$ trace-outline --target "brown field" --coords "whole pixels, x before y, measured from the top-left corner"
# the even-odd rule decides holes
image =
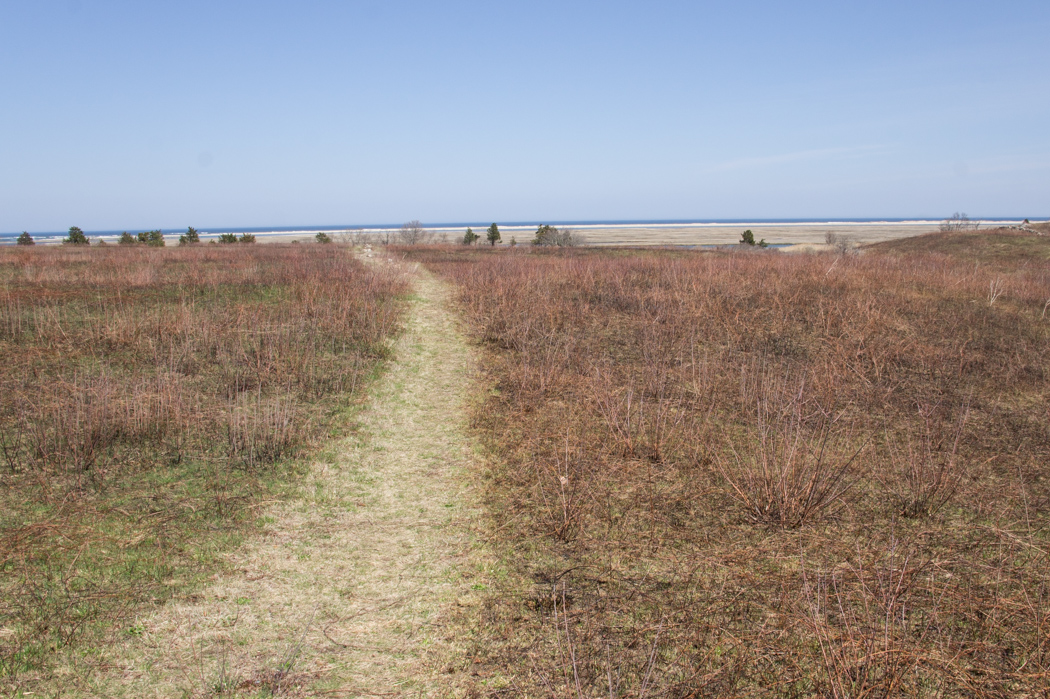
[[[913,254],[920,253],[949,255],[956,258],[992,265],[1004,264],[1009,268],[1030,263],[1044,263],[1050,259],[1050,223],[1037,223],[1031,227],[1036,234],[1008,228],[998,228],[985,231],[970,231],[938,232],[912,238],[881,242],[870,246],[870,251],[893,254]]]
[[[362,595],[325,608],[339,623],[376,604],[387,616],[361,618],[339,632],[406,624],[385,598],[422,610],[419,631],[463,652],[430,669],[414,636],[390,638],[387,656],[368,647],[316,638],[297,647],[318,666],[316,687],[342,694],[414,667],[405,687],[467,686],[473,696],[1033,697],[1050,695],[1050,305],[1050,257],[1046,235],[1002,231],[944,233],[802,256],[753,249],[689,250],[433,246],[376,251],[422,263],[446,283],[483,366],[480,384],[470,384],[468,355],[442,311],[445,285],[417,271],[417,319],[399,345],[405,363],[383,384],[367,432],[402,470],[384,476],[377,459],[350,471],[345,526],[318,539],[303,517],[332,525],[331,492],[304,458],[348,428],[348,409],[391,352],[389,339],[403,324],[410,279],[388,264],[362,265],[343,244],[0,249],[0,690],[86,691],[95,676],[122,683],[116,649],[130,649],[140,679],[216,652],[163,621],[188,609],[242,610],[262,626],[242,643],[242,665],[199,668],[203,695],[257,691],[227,679],[258,676],[281,643],[281,614],[312,619],[326,594],[357,584]],[[433,570],[393,589],[385,567],[431,518],[454,546],[433,547]],[[356,541],[382,512],[365,492],[398,493],[439,462],[444,466],[427,507],[398,495],[389,505],[405,523]],[[330,575],[259,536],[239,546],[263,519],[303,550],[349,542],[323,557]],[[466,466],[470,445],[456,414],[436,420],[434,406],[459,404],[452,386],[475,388],[468,416],[485,465]],[[289,577],[268,596],[240,572],[225,570],[236,547],[261,570],[281,562]],[[476,545],[426,508],[481,507]],[[243,590],[236,599],[217,598],[208,581]],[[265,684],[273,692],[298,692],[283,679]],[[457,502],[457,490],[481,493],[481,502]],[[464,355],[438,366],[441,352]]]
[[[388,338],[399,327],[407,281],[391,271],[363,265],[345,248],[334,246],[194,246],[179,249],[36,247],[0,249],[0,552],[0,693],[32,679],[45,684],[57,656],[68,657],[67,667],[91,666],[99,643],[142,630],[129,625],[139,606],[190,593],[222,565],[222,557],[255,523],[260,506],[279,495],[303,470],[300,457],[327,435],[345,432],[350,401],[388,353]]]
[[[401,249],[454,285],[473,338],[483,352],[487,394],[473,408],[472,419],[491,461],[483,474],[489,544],[503,555],[485,607],[463,618],[473,635],[472,666],[479,696],[654,697],[658,696],[997,697],[1050,695],[1050,479],[1050,264],[1042,256],[1003,257],[988,265],[933,244],[919,252],[875,248],[863,255],[570,250]]]

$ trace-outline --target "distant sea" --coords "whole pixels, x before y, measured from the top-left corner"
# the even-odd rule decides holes
[[[808,218],[804,219],[703,219],[635,220],[526,221],[498,222],[501,230],[509,232],[532,230],[543,223],[576,229],[626,227],[671,227],[742,226],[873,225],[935,225],[944,219],[900,218],[840,218],[830,219]],[[264,235],[268,234],[310,236],[322,231],[330,234],[347,232],[351,233],[378,232],[399,229],[402,224],[387,224],[309,225],[285,227],[237,227],[197,228],[203,240],[208,240],[224,233]],[[484,229],[492,222],[423,223],[425,229],[437,232],[461,232],[467,228]],[[67,231],[29,231],[37,243],[59,243],[67,235]],[[113,242],[122,234],[122,230],[84,230],[90,239]],[[973,219],[985,225],[1015,225],[1023,221],[1022,217],[999,217],[992,219]],[[14,244],[21,232],[0,233],[0,244]],[[161,229],[173,243],[186,229]],[[146,229],[127,229],[133,235]]]

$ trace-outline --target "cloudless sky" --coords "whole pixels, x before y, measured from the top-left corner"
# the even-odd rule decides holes
[[[0,231],[201,227],[465,221],[945,216],[959,210],[975,216],[1050,216],[1050,1],[1034,1],[636,2],[492,2],[192,0],[0,0]]]

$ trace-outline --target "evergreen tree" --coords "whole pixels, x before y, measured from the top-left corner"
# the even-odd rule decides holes
[[[745,245],[754,246],[756,243],[752,231],[749,229],[743,232],[742,237],[739,243]]]
[[[487,232],[487,239],[492,246],[501,241],[501,236],[498,227],[496,223],[492,223]]]
[[[332,242],[331,237],[326,233],[320,230],[315,237],[317,243],[324,244],[328,244]],[[293,242],[298,242],[297,240]]]
[[[137,238],[125,231],[121,235],[118,240],[118,244],[123,245],[134,245],[138,243]]]
[[[539,225],[532,242],[533,246],[544,246],[555,245],[559,233],[557,228],[546,224]]]
[[[473,245],[480,237],[478,234],[474,233],[470,227],[468,227],[462,241],[463,245]]]
[[[539,246],[573,247],[582,244],[582,239],[576,234],[569,229],[562,229],[560,230],[556,227],[545,224],[538,227],[531,245]]]
[[[74,226],[70,228],[67,237],[63,240],[63,244],[78,245],[90,245],[89,241],[83,232],[79,227]]]
[[[231,244],[237,242],[237,236],[233,233],[222,233],[218,238],[218,242],[221,244]]]
[[[200,242],[199,233],[194,227],[188,227],[187,232],[179,237],[179,245],[196,244]]]
[[[23,230],[23,233],[18,237],[17,242],[18,245],[28,246],[29,245],[35,245],[35,241],[29,233]]]
[[[241,243],[250,244],[254,244],[256,241],[256,235],[249,233],[243,233],[238,241]]]
[[[138,241],[152,247],[164,247],[165,244],[162,232],[159,230],[154,230],[138,233]]]

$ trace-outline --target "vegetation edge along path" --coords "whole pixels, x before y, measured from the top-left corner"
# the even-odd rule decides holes
[[[472,517],[469,469],[473,456],[465,409],[473,371],[472,355],[448,310],[445,285],[419,268],[413,268],[414,293],[405,326],[385,375],[374,385],[370,404],[359,418],[359,430],[317,458],[296,499],[274,506],[267,514],[265,533],[231,556],[230,572],[217,576],[213,585],[196,598],[174,602],[138,621],[109,661],[110,670],[92,682],[91,693],[100,696],[296,695],[319,692],[333,696],[443,695],[455,684],[456,635],[449,631],[454,606],[473,605],[483,586],[471,583],[477,572],[467,523]]]

